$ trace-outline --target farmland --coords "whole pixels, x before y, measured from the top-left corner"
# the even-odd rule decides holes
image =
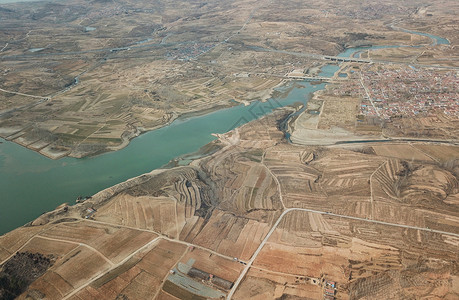
[[[296,88],[274,89],[294,76],[314,75],[337,54],[352,46],[399,45],[403,47],[361,52],[360,57],[377,61],[343,61],[322,91],[314,93],[308,102],[283,107],[225,133],[214,133],[215,139],[187,160],[179,158],[166,166],[124,181],[87,197],[79,197],[75,205],[65,204],[0,237],[0,298],[6,295],[20,299],[165,299],[446,299],[459,299],[459,153],[455,94],[457,85],[457,4],[453,1],[390,1],[386,3],[347,1],[347,5],[324,1],[208,1],[113,2],[95,1],[91,10],[83,0],[74,0],[60,4],[34,3],[28,8],[15,3],[0,11],[11,37],[0,28],[0,41],[14,39],[0,50],[2,67],[0,113],[0,136],[54,159],[69,155],[79,158],[125,147],[136,135],[169,124],[181,116],[193,116],[221,108],[282,95]],[[448,38],[451,44],[436,44],[427,36],[411,33],[407,29],[434,33]],[[424,103],[407,101],[421,93]],[[43,45],[46,36],[57,37]],[[403,80],[401,73],[417,80]]]
[[[230,3],[219,1],[206,2],[164,1],[160,3],[143,1],[91,2],[90,9],[85,1],[73,0],[68,3],[51,4],[38,2],[2,4],[0,39],[2,62],[0,70],[0,136],[55,160],[64,156],[82,157],[120,149],[128,145],[130,140],[145,132],[164,126],[181,116],[191,113],[202,113],[255,100],[266,100],[274,93],[274,89],[287,81],[285,74],[314,75],[326,62],[314,55],[335,55],[350,47],[366,45],[407,45],[416,47],[390,48],[371,52],[371,58],[383,61],[389,60],[403,64],[416,63],[457,67],[455,7],[454,0],[433,4],[427,1],[390,2],[383,4],[373,3],[362,6],[359,1],[347,1],[346,5],[324,1],[309,3],[301,1],[282,2],[241,0]],[[359,101],[356,97],[330,97],[324,104],[319,129],[327,129],[344,124],[353,127],[354,110]],[[432,45],[429,37],[411,33],[407,29],[433,33],[449,40],[453,45]],[[408,132],[414,125],[408,120],[402,120]],[[443,131],[435,131],[435,135],[443,135]],[[370,57],[366,50],[361,57]]]
[[[331,294],[338,299],[424,297],[434,293],[446,299],[457,297],[457,256],[459,244],[459,212],[455,207],[457,203],[458,184],[455,146],[415,142],[408,145],[399,143],[371,143],[337,146],[301,146],[287,143],[276,125],[293,110],[288,107],[222,135],[213,143],[221,150],[194,161],[191,165],[148,173],[101,192],[62,213],[52,212],[44,215],[30,227],[24,227],[3,236],[3,240],[18,241],[2,251],[5,259],[16,250],[42,253],[55,257],[55,263],[20,296],[45,295],[51,299],[63,297],[67,299],[113,299],[120,296],[138,300],[152,294],[155,299],[201,299],[231,295],[235,299],[259,299],[277,297],[316,299]],[[88,207],[95,211],[86,219]],[[85,272],[71,272],[76,266]]]

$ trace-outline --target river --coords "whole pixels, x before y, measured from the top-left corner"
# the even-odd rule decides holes
[[[204,145],[215,139],[211,133],[223,133],[257,118],[270,113],[273,109],[299,102],[306,103],[311,93],[324,88],[325,84],[312,85],[307,82],[292,82],[276,90],[288,95],[268,100],[265,104],[257,101],[248,106],[241,105],[216,111],[205,115],[188,118],[179,118],[167,126],[144,134],[134,139],[126,148],[94,157],[80,159],[70,158],[51,160],[16,144],[0,139],[0,235],[35,219],[43,212],[52,210],[64,202],[72,204],[79,195],[91,195],[108,187],[165,165],[172,159],[194,152]],[[331,76],[340,68],[335,65],[327,65],[321,69],[320,76]],[[347,49],[340,56],[349,56],[356,52],[372,49],[367,47]]]
[[[0,147],[0,189],[2,193],[0,204],[0,233],[4,233],[25,223],[35,218],[42,212],[51,210],[60,204],[66,202],[73,203],[79,195],[91,195],[103,189],[123,181],[167,164],[172,159],[198,150],[204,145],[215,139],[210,133],[223,133],[268,113],[281,106],[290,105],[296,102],[306,102],[308,94],[322,88],[325,84],[311,85],[306,82],[296,82],[294,87],[285,98],[271,99],[265,103],[255,102],[248,106],[241,105],[221,110],[201,116],[176,120],[170,125],[144,134],[136,138],[124,149],[93,157],[80,159],[70,158],[65,158],[58,160],[51,160],[14,143],[2,140]],[[287,86],[277,89],[281,91],[292,86]]]

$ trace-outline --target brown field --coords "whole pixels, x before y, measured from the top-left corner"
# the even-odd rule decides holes
[[[456,152],[449,148],[443,153],[446,163],[437,162],[440,153],[433,159],[424,159],[422,150],[417,150],[415,160],[407,159],[408,150],[419,145],[391,145],[299,146],[284,142],[276,124],[292,111],[285,109],[219,137],[220,150],[210,156],[194,161],[192,165],[147,174],[102,192],[84,203],[69,208],[67,213],[43,215],[34,225],[1,237],[13,243],[12,252],[37,233],[22,249],[56,255],[56,263],[22,295],[43,293],[52,299],[58,299],[85,285],[71,299],[114,299],[119,296],[134,299],[201,299],[189,290],[180,288],[169,280],[163,282],[178,262],[185,263],[193,259],[194,267],[235,283],[243,269],[280,215],[284,207],[314,209],[322,212],[291,211],[285,215],[254,261],[246,276],[237,287],[234,299],[315,299],[323,297],[325,280],[337,281],[336,299],[416,299],[434,295],[444,299],[457,299],[457,257],[459,242],[459,212],[456,208],[459,188],[455,166],[446,157],[448,152],[452,159]],[[95,207],[94,220],[82,220],[86,207]],[[418,227],[423,230],[376,223],[372,220]],[[166,241],[168,235],[175,237],[188,244]],[[52,222],[70,216],[80,220],[72,221]],[[76,266],[83,272],[74,272]]]
[[[459,158],[459,151],[458,147],[454,146],[441,145],[425,144],[416,144],[414,146],[433,158],[434,159],[439,161],[440,162],[445,162],[450,160],[457,159]]]
[[[201,249],[196,248],[188,252],[181,260],[182,263],[186,263],[190,258],[195,260],[193,267],[209,273],[229,281],[234,282],[243,268],[242,264],[231,259],[223,258],[213,254]]]
[[[260,299],[278,299],[283,296],[286,299],[306,299],[304,300],[321,299],[323,296],[322,289],[318,285],[306,283],[304,276],[297,276],[285,273],[274,272],[264,269],[253,267],[249,271],[247,276],[241,284],[234,297],[234,299],[249,299],[253,300]],[[295,295],[298,298],[294,298]]]
[[[249,299],[261,299],[261,290],[257,286],[269,286],[262,291],[271,290],[270,294],[279,293],[278,298],[282,293],[307,297],[308,290],[304,291],[304,285],[318,292],[316,284],[322,286],[321,278],[338,282],[337,299],[360,298],[363,294],[378,298],[390,298],[405,299],[411,296],[421,297],[431,293],[429,287],[447,298],[456,295],[457,291],[446,284],[443,278],[454,278],[455,272],[448,268],[444,269],[441,264],[433,265],[421,272],[412,270],[411,256],[413,249],[425,249],[428,244],[428,256],[442,257],[448,261],[447,257],[453,258],[457,249],[457,241],[447,241],[445,236],[434,236],[430,233],[371,224],[366,222],[358,222],[332,217],[322,218],[323,227],[314,228],[313,213],[294,212],[287,215],[255,261],[253,269],[240,288],[240,295],[254,295]],[[417,272],[419,289],[408,288],[413,282],[408,283],[413,272]],[[309,214],[309,222],[304,222],[305,215]],[[311,298],[317,300],[317,296]]]
[[[2,58],[2,88],[9,92],[0,92],[0,112],[8,112],[0,123],[2,135],[34,150],[42,149],[39,153],[56,159],[66,155],[79,157],[124,147],[141,132],[163,126],[180,115],[203,112],[234,104],[231,100],[241,103],[269,98],[275,87],[286,80],[283,75],[293,73],[299,75],[328,62],[306,54],[335,55],[349,47],[364,45],[412,45],[420,48],[403,47],[372,51],[372,58],[405,63],[439,64],[446,66],[457,66],[456,5],[452,0],[435,3],[423,1],[389,1],[362,6],[359,1],[350,0],[344,4],[320,0],[313,3],[301,1],[259,3],[252,0],[239,0],[232,3],[213,1],[207,3],[180,1],[153,2],[143,1],[93,2],[89,10],[86,1],[75,0],[70,3],[60,3],[59,8],[51,9],[48,3],[2,4],[0,39]],[[357,97],[331,97],[324,106],[319,128],[332,128],[336,126],[354,127]],[[449,39],[454,44],[432,46],[429,38],[388,27],[389,22],[396,22],[397,26],[436,34]],[[366,127],[365,131],[377,132],[377,128]],[[41,104],[35,97],[47,97]],[[30,18],[30,9],[34,11],[34,17]]]
[[[383,132],[386,136],[397,137],[407,137],[422,138],[424,137],[428,139],[438,140],[453,141],[457,140],[458,132],[458,124],[459,122],[457,116],[444,114],[442,111],[437,111],[434,116],[421,116],[414,118],[409,117],[396,119],[385,128]]]
[[[179,298],[173,296],[165,292],[163,291],[165,290],[161,290],[159,294],[156,299],[159,300],[179,300]]]
[[[68,243],[64,241],[50,241],[36,236],[27,243],[24,248],[21,249],[21,251],[27,251],[33,253],[37,253],[37,252],[41,253],[45,255],[53,255],[60,259],[61,258],[71,251],[75,249],[79,245],[71,243]]]
[[[67,241],[86,244],[96,249],[114,263],[118,263],[128,255],[137,249],[146,244],[157,236],[153,233],[124,228],[115,227],[115,226],[99,224],[86,221],[82,223],[67,223],[60,224],[42,233],[42,236]]]
[[[124,295],[130,299],[142,299],[151,298],[158,293],[163,281],[167,275],[169,271],[177,262],[186,250],[186,246],[163,240],[160,240],[153,249],[142,255],[138,255],[130,261],[127,262],[119,268],[112,271],[99,279],[75,295],[74,299],[112,299]]]
[[[7,235],[0,236],[0,261],[7,259],[10,255],[14,254],[20,248],[31,238],[36,234],[44,228],[38,227],[21,227],[12,231]]]
[[[376,145],[372,146],[377,155],[388,157],[401,159],[408,160],[413,161],[411,160],[426,161],[432,161],[432,159],[427,155],[410,145],[402,144],[388,144],[386,145],[380,145],[382,146]]]
[[[344,97],[337,97],[325,96],[320,116],[320,120],[316,128],[323,129],[330,129],[334,127],[349,128],[353,130],[355,126],[356,120],[355,116],[357,115],[360,102],[360,98]]]
[[[169,294],[174,295],[172,299],[191,300],[204,300],[207,299],[201,296],[195,295],[188,291],[176,285],[169,281],[166,281],[163,289],[165,292],[165,294]]]
[[[414,46],[362,53],[362,57],[386,60],[370,64],[341,63],[341,71],[349,74],[346,79],[333,76],[331,85],[308,102],[306,111],[286,124],[293,143],[287,142],[280,127],[294,108],[283,109],[222,135],[210,145],[219,151],[194,161],[189,165],[143,175],[130,182],[108,189],[81,204],[69,207],[67,211],[46,213],[29,225],[0,237],[0,262],[21,250],[52,255],[53,263],[19,298],[24,299],[61,299],[72,293],[71,300],[102,299],[204,299],[166,280],[178,263],[195,259],[194,267],[235,283],[261,243],[266,243],[236,290],[234,299],[324,299],[324,286],[328,280],[337,281],[336,299],[459,299],[459,223],[458,116],[440,111],[383,121],[372,118],[358,119],[361,90],[343,90],[357,82],[361,65],[384,68],[421,64],[458,67],[457,1],[322,1],[264,1],[246,0],[224,1],[92,1],[74,0],[64,3],[33,2],[0,5],[0,86],[10,92],[0,92],[0,136],[55,159],[66,155],[81,157],[121,148],[140,133],[168,124],[179,116],[210,111],[272,96],[281,98],[288,92],[273,88],[286,82],[285,74],[314,75],[323,64],[331,63],[322,55],[335,55],[347,48],[362,45],[399,45]],[[440,140],[450,145],[396,142],[335,144],[338,140],[356,142],[392,136]],[[395,29],[392,25],[447,37],[452,45],[432,45],[429,38]],[[268,239],[263,240],[286,208],[314,209],[322,212],[288,211]],[[97,209],[91,220],[84,219],[89,207]],[[18,273],[35,272],[26,267]],[[332,90],[344,91],[338,97]],[[29,49],[45,48],[34,53]]]
[[[187,231],[187,226],[182,233],[185,241],[192,243],[211,249],[227,256],[239,258],[243,260],[248,260],[266,234],[269,228],[267,223],[258,222],[254,220],[248,220],[244,218],[239,218],[227,213],[216,210],[206,224],[200,219]]]
[[[41,277],[30,286],[28,291],[21,296],[22,299],[26,299],[27,294],[35,290],[42,294],[46,295],[47,299],[60,299],[82,285],[87,282],[88,279],[100,274],[109,269],[110,265],[99,257],[98,255],[94,255],[94,252],[82,246],[79,246],[68,253],[59,260]]]
[[[98,221],[109,222],[132,227],[156,231],[172,237],[177,237],[179,233],[178,231],[184,224],[176,224],[179,217],[177,214],[184,209],[177,205],[174,199],[163,197],[156,197],[146,196],[136,197],[126,194],[119,194],[111,201],[99,209],[96,217]],[[180,214],[180,221],[185,221]]]
[[[459,65],[457,62],[457,54],[455,51],[451,51],[448,47],[445,47],[439,52],[433,49],[423,49],[425,50],[407,48],[389,49],[381,49],[377,51],[373,51],[371,58],[379,60],[383,60],[386,58],[390,57],[391,60],[396,61],[403,62],[409,60],[416,63],[423,64],[427,65],[432,64],[448,66],[454,66],[459,67]],[[448,58],[447,56],[455,56],[455,59]],[[439,27],[438,25],[434,27]],[[432,41],[427,41],[428,43]]]
[[[225,164],[229,164],[229,160],[233,160],[232,168],[223,170],[219,169],[215,170],[217,175],[224,176],[223,172],[236,175],[226,182],[222,192],[225,195],[227,207],[238,212],[245,212],[256,209],[278,209],[281,205],[278,199],[278,194],[276,185],[268,170],[263,166],[256,162],[261,160],[261,156],[262,152],[248,152],[239,157],[239,155],[229,156],[221,163]]]

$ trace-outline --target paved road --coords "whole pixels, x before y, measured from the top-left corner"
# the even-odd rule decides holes
[[[231,289],[227,296],[227,300],[230,300],[234,294],[237,288],[245,276],[249,269],[260,252],[285,215],[290,212],[295,211],[302,211],[309,212],[343,218],[367,222],[384,225],[404,228],[425,231],[454,236],[459,238],[459,234],[426,228],[419,227],[392,223],[362,218],[343,215],[315,210],[310,209],[296,208],[288,208],[281,214],[276,222],[260,244],[259,246],[250,259]]]

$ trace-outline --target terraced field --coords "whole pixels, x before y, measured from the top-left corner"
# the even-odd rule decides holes
[[[179,224],[175,224],[179,214],[175,211],[183,206],[176,207],[176,200],[164,197],[156,197],[146,196],[136,197],[126,194],[121,194],[117,196],[105,206],[100,209],[97,215],[97,220],[104,221],[110,220],[114,223],[132,227],[151,230],[164,233],[172,237],[177,237]],[[179,215],[183,218],[184,212]]]
[[[380,299],[405,299],[409,297],[422,297],[434,290],[447,299],[454,296],[454,290],[448,292],[447,283],[444,279],[456,273],[438,264],[431,264],[426,261],[421,262],[412,256],[413,246],[419,248],[429,244],[430,254],[436,257],[455,257],[457,244],[444,247],[438,242],[445,237],[434,237],[429,234],[408,230],[394,229],[362,222],[348,221],[333,217],[323,217],[314,213],[292,212],[284,218],[255,261],[253,267],[235,295],[235,299],[243,299],[243,295],[250,294],[253,299],[274,294],[280,297],[285,294],[314,299],[320,298],[322,290],[318,285],[331,278],[335,281],[347,282],[343,290],[338,289],[336,294],[339,299],[359,299],[365,297],[374,297]]]
[[[198,299],[228,297],[236,299],[317,299],[332,295],[337,299],[415,299],[436,295],[441,299],[454,299],[458,297],[459,211],[457,207],[459,185],[451,146],[445,146],[452,159],[440,157],[438,148],[427,156],[407,160],[405,155],[390,155],[391,145],[371,144],[322,147],[293,145],[285,141],[278,125],[292,110],[284,109],[218,137],[214,144],[218,151],[189,165],[145,174],[99,193],[83,203],[44,215],[29,225],[0,238],[1,256],[5,261],[18,250],[43,253],[56,258],[54,264],[22,294],[22,298],[45,295],[51,299],[156,299]],[[72,272],[77,265],[84,273]]]
[[[47,298],[52,299],[61,299],[86,283],[88,278],[93,278],[102,272],[106,271],[110,268],[110,264],[106,261],[102,259],[91,250],[83,246],[79,246],[64,255],[47,272],[30,286],[29,293],[31,295],[46,295]],[[21,299],[27,299],[27,295],[25,294],[18,298]],[[78,272],[74,271],[76,266],[78,266]],[[52,254],[56,255],[56,251]]]
[[[211,249],[226,256],[240,258],[247,261],[252,255],[269,230],[269,223],[249,219],[242,217],[236,217],[231,214],[216,210],[205,224],[201,219],[196,222],[193,227],[188,233],[182,237],[185,241]],[[274,220],[274,214],[269,213],[261,216],[268,219]]]
[[[431,157],[425,154],[421,151],[409,144],[389,144],[391,145],[377,146],[372,146],[373,149],[377,155],[389,157],[402,159],[410,161],[415,161],[413,160],[422,161],[431,161],[432,159]]]
[[[119,262],[135,250],[146,244],[157,236],[156,234],[127,228],[121,228],[114,226],[99,224],[85,221],[80,223],[63,223],[41,233],[41,236],[52,239],[57,240],[69,241],[78,244],[83,243],[95,249],[113,263]]]
[[[117,268],[110,271],[76,294],[71,299],[86,299],[90,298],[105,299],[113,299],[122,294],[130,299],[144,299],[153,295],[161,288],[163,279],[186,251],[186,246],[167,241],[161,240],[152,246],[152,249],[136,255]]]

